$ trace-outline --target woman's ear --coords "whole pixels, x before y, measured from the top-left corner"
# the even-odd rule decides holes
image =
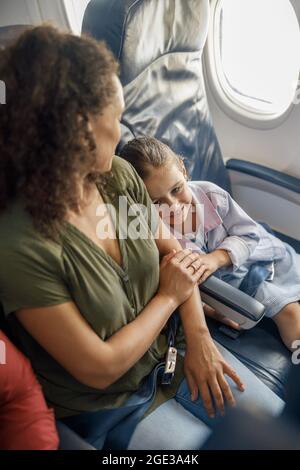
[[[89,132],[93,133],[93,125],[92,123],[93,119],[91,115],[89,113],[86,117],[87,124],[87,128]],[[78,123],[81,123],[84,119],[84,118],[80,113],[77,117]]]
[[[92,133],[93,132],[93,128],[90,120],[89,118],[87,126],[88,127],[88,131]]]

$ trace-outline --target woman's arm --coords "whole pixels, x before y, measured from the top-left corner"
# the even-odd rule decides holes
[[[192,295],[180,306],[179,310],[181,314],[181,320],[184,328],[185,336],[187,340],[197,334],[209,333],[206,323],[201,301],[199,289],[196,287]],[[166,225],[160,220],[156,237],[156,243],[161,256],[165,256],[173,250],[177,252],[182,250],[180,243],[171,233]],[[202,266],[202,260],[201,255],[197,254],[197,266]],[[202,276],[202,269],[199,274]],[[194,265],[196,265],[195,261]]]
[[[196,286],[188,299],[180,305],[179,310],[182,323],[185,335],[187,347],[185,357],[185,374],[191,394],[192,399],[195,400],[200,392],[203,402],[209,416],[214,418],[214,408],[212,398],[213,395],[217,407],[221,413],[224,413],[224,397],[231,406],[235,404],[234,397],[225,377],[225,374],[231,377],[242,392],[244,388],[243,383],[231,366],[225,361],[215,345],[211,337],[207,327],[203,310],[198,286]],[[156,236],[156,242],[161,255],[164,255],[171,250],[181,250],[180,244],[172,235],[161,220],[159,226]],[[199,267],[198,275],[202,275],[202,266],[201,255],[198,258],[193,264]]]
[[[17,313],[17,317],[24,327],[54,359],[79,381],[94,388],[104,389],[110,385],[129,370],[143,355],[153,342],[176,307],[176,304],[173,299],[157,294],[136,319],[121,329],[106,341],[101,340],[80,313],[74,303],[67,303],[52,307],[22,310]]]
[[[24,327],[51,356],[79,381],[91,387],[102,389],[106,388],[117,380],[129,370],[145,353],[157,337],[170,316],[180,303],[190,295],[199,278],[188,267],[195,259],[188,249],[177,254],[172,253],[172,260],[168,263],[168,256],[163,259],[160,268],[160,284],[158,293],[139,314],[137,318],[122,328],[105,341],[96,334],[81,314],[74,303],[70,302],[49,307],[19,310],[16,314],[18,319]]]

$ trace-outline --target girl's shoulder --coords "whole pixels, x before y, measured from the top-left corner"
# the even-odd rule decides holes
[[[195,199],[201,202],[205,202],[205,200],[208,200],[221,217],[224,217],[228,210],[229,196],[228,192],[214,183],[207,181],[190,181],[188,184],[191,191]]]
[[[214,194],[220,195],[222,197],[226,197],[228,193],[226,193],[228,192],[216,184],[212,182],[208,181],[189,181],[188,184],[191,190],[197,192],[203,192],[210,198],[211,195]]]

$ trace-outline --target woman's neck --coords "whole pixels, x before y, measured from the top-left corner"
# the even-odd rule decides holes
[[[79,199],[76,208],[70,210],[68,216],[69,221],[75,218],[81,217],[88,213],[96,213],[96,209],[99,204],[101,204],[102,200],[101,196],[95,183],[91,183],[85,181],[80,184],[79,189]]]

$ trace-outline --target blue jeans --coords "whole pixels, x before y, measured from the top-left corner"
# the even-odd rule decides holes
[[[192,402],[188,385],[185,378],[178,388],[176,396],[163,404],[139,423],[136,428],[129,443],[128,449],[157,450],[195,450],[200,449],[210,434],[212,429],[222,418],[218,416],[211,420],[207,415],[200,397],[194,402]],[[240,392],[230,378],[228,379],[238,406],[255,407],[256,410],[275,416],[281,413],[284,405],[283,401],[264,384],[235,357],[218,343],[217,345],[223,356],[241,377],[246,387],[245,392]],[[184,351],[180,351],[183,356]]]

